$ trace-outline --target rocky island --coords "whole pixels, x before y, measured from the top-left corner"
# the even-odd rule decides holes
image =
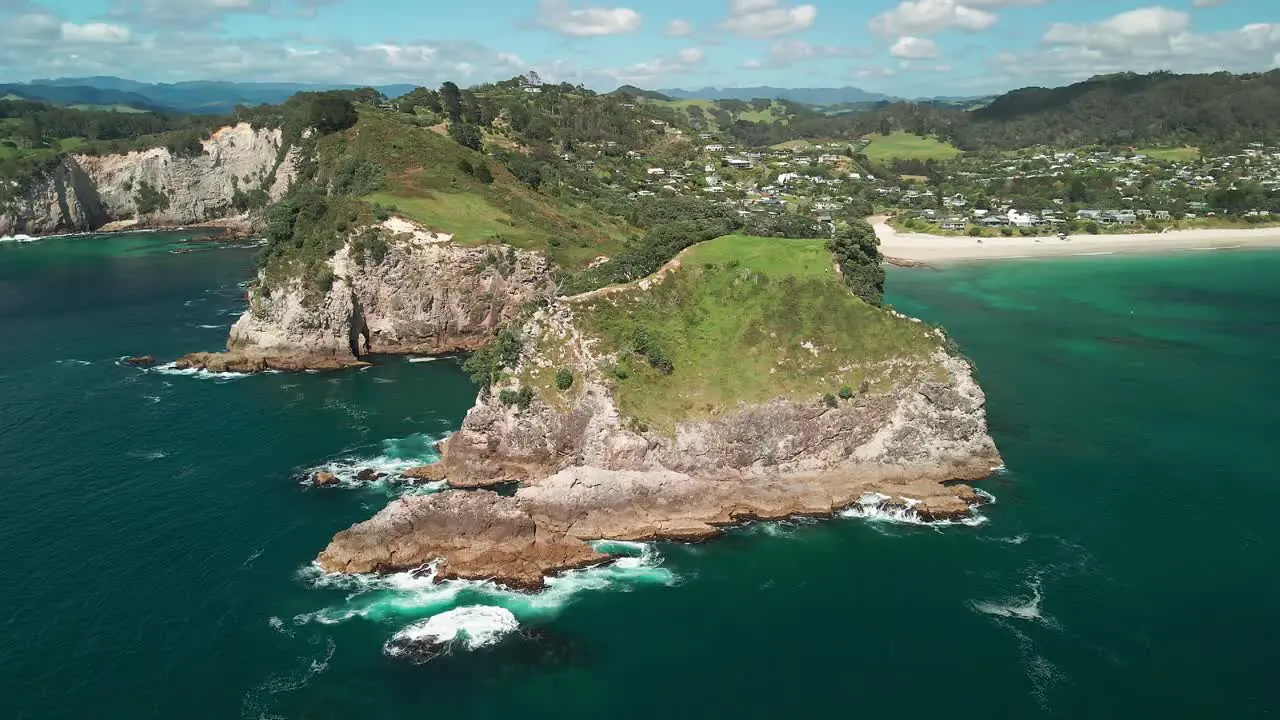
[[[952,352],[941,331],[860,301],[844,290],[822,241],[794,241],[731,236],[697,246],[660,278],[552,302],[507,330],[498,343],[512,345],[508,359],[493,359],[492,386],[483,391],[458,432],[443,443],[443,461],[424,473],[449,480],[448,492],[398,499],[371,519],[338,534],[316,560],[325,571],[345,573],[394,572],[434,563],[439,577],[488,578],[519,588],[537,589],[548,574],[608,560],[588,540],[703,540],[738,522],[802,516],[827,517],[848,506],[896,507],[924,521],[964,518],[981,499],[971,487],[951,483],[985,478],[1001,460],[986,428],[984,396],[965,360]],[[515,495],[501,495],[481,488],[518,481]]]

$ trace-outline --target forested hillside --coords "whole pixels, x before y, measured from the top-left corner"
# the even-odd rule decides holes
[[[1009,150],[1038,145],[1067,148],[1096,144],[1227,147],[1280,138],[1280,69],[1266,73],[1237,75],[1226,73],[1183,75],[1167,73],[1105,75],[1062,88],[1028,88],[1008,93],[975,110],[963,110],[944,102],[901,102],[882,105],[865,112],[831,116],[810,108],[797,110],[787,123],[736,121],[728,129],[742,143],[760,146],[801,138],[853,139],[869,133],[889,134],[896,130],[945,139],[968,151],[991,149]]]

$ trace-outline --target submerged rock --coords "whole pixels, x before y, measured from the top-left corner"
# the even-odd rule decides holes
[[[350,357],[315,355],[269,355],[249,354],[238,352],[225,352],[217,353],[199,352],[186,355],[175,361],[174,367],[179,370],[201,370],[217,373],[256,373],[270,371],[296,372],[309,370],[330,371],[363,366],[369,364]]]
[[[318,471],[312,474],[311,479],[312,484],[317,487],[323,487],[336,485],[340,482],[337,476],[331,473],[323,471]]]
[[[460,607],[437,615],[409,626],[398,632],[384,645],[384,653],[389,656],[419,664],[427,662],[458,649],[473,650],[496,644],[519,627],[519,622],[511,612],[501,607],[478,605]]]
[[[385,477],[385,474],[372,469],[362,469],[356,475],[356,479],[361,482],[373,482],[381,478]]]
[[[125,360],[126,364],[137,367],[146,368],[154,366],[155,362],[153,356],[147,355],[139,356],[130,357]]]

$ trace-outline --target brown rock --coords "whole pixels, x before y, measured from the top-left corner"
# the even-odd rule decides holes
[[[201,352],[189,354],[175,361],[175,369],[188,369],[203,370],[216,373],[256,373],[271,370],[294,372],[309,370],[331,371],[368,365],[352,357],[348,358],[331,356],[262,356],[231,352],[214,353]]]
[[[334,474],[322,471],[318,471],[312,474],[311,480],[312,484],[317,487],[324,487],[338,484],[339,480]]]
[[[361,482],[372,482],[386,476],[382,473],[380,473],[372,469],[362,469],[356,474],[356,479]]]
[[[145,368],[152,367],[155,363],[154,357],[149,355],[145,355],[143,356],[138,356],[130,357],[125,360],[125,363],[132,366]]]
[[[402,474],[405,478],[416,482],[423,483],[437,482],[445,480],[444,466],[438,462],[434,464],[412,468],[405,471]]]

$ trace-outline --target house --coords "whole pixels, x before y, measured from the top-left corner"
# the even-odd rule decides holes
[[[1076,215],[1077,219],[1084,220],[1101,220],[1103,215],[1102,211],[1094,209],[1082,209],[1077,211]]]
[[[1113,212],[1108,214],[1111,223],[1123,225],[1131,225],[1137,223],[1137,217],[1135,213],[1127,211],[1122,211],[1118,212]]]
[[[718,143],[712,143],[704,146],[704,150],[707,152],[718,153],[725,151],[725,145]]]
[[[1160,220],[1171,220],[1171,213],[1167,210],[1155,210],[1154,215],[1155,219]]]
[[[705,178],[705,182],[708,187],[719,187],[722,183],[721,178],[717,175],[710,175]]]
[[[737,158],[731,158],[726,161],[728,165],[736,169],[749,169],[753,167],[753,163],[749,160]]]
[[[541,93],[542,91],[541,87],[534,85],[525,85],[522,89],[524,93],[533,94]]]
[[[781,173],[777,179],[777,183],[784,186],[803,177],[797,173]]]
[[[648,168],[646,172],[650,176],[666,176],[666,169],[659,167],[654,167],[652,168]]]
[[[963,218],[951,217],[943,220],[940,224],[941,229],[945,231],[963,231],[966,227],[966,223]]]
[[[821,164],[836,164],[839,160],[839,156],[832,154],[824,154],[819,157],[818,162]]]

